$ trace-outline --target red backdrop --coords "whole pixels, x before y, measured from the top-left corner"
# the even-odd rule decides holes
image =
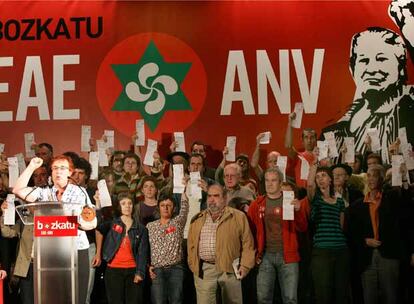
[[[172,131],[184,131],[188,149],[191,141],[198,139],[208,143],[214,152],[213,158],[217,161],[228,134],[238,136],[237,151],[251,153],[254,147],[256,134],[270,129],[274,135],[266,150],[277,149],[284,152],[283,141],[288,115],[281,113],[270,88],[268,88],[268,114],[258,115],[256,50],[265,50],[272,64],[276,79],[280,80],[279,65],[279,50],[289,50],[289,73],[282,75],[290,78],[291,109],[301,98],[291,50],[301,49],[307,78],[310,83],[314,49],[324,49],[324,55],[316,113],[306,113],[301,126],[319,129],[341,117],[354,98],[355,88],[348,66],[351,36],[371,26],[380,26],[399,31],[387,14],[388,1],[353,1],[197,2],[180,1],[176,2],[41,2],[1,2],[0,57],[13,57],[13,66],[0,66],[0,83],[8,83],[8,92],[0,92],[0,111],[13,111],[13,121],[0,121],[0,142],[5,144],[5,152],[9,155],[24,151],[23,133],[34,131],[36,142],[50,142],[58,153],[68,150],[80,151],[80,125],[91,125],[93,138],[99,138],[105,129],[115,129],[115,148],[126,148],[134,129],[134,121],[142,116],[139,112],[111,112],[111,99],[114,104],[123,87],[111,69],[111,64],[135,64],[139,62],[150,40],[154,41],[165,61],[171,63],[190,62],[191,67],[181,85],[181,89],[191,106],[192,110],[167,111],[153,132],[147,127],[147,138],[159,139],[164,152],[169,145]],[[245,115],[241,102],[233,101],[231,115],[220,115],[229,51],[243,51],[255,111],[255,115]],[[40,56],[50,120],[39,120],[38,107],[29,107],[25,121],[15,121],[27,56]],[[79,55],[79,63],[64,66],[64,79],[74,81],[75,89],[64,92],[64,109],[79,109],[80,119],[53,120],[53,57],[57,55]],[[72,37],[60,36],[50,40],[44,35],[34,40],[22,40],[26,19],[36,19],[43,23],[52,18],[48,26],[53,33],[61,17]],[[90,17],[93,33],[97,30],[98,17],[102,17],[103,31],[99,37],[91,38],[86,33],[86,23],[80,23],[80,37],[76,39],[76,27],[69,20],[74,17]],[[31,78],[30,96],[38,96],[32,76],[28,74]],[[413,65],[409,62],[409,79],[412,79]],[[16,38],[17,22],[21,28],[20,36]],[[295,141],[299,140],[300,132],[295,132]],[[34,27],[29,33],[36,37]],[[235,91],[239,88],[236,78]]]

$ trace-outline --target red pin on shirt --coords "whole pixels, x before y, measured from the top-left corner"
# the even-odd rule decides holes
[[[112,228],[112,229],[118,233],[122,233],[123,229],[123,227],[119,225],[115,224],[114,224]]]
[[[171,226],[169,227],[165,230],[165,234],[168,234],[173,232],[176,231],[176,227],[175,226]]]

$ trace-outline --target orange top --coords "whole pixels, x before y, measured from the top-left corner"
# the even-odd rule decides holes
[[[379,240],[379,235],[378,231],[379,223],[378,208],[379,208],[382,197],[382,192],[377,192],[377,193],[374,199],[370,199],[370,192],[369,192],[365,195],[364,202],[369,204],[369,209],[372,227],[374,234],[374,238],[375,240]]]
[[[114,268],[135,268],[136,266],[135,260],[133,255],[132,252],[131,243],[127,234],[125,236],[121,242],[120,246],[114,257],[108,265],[109,267]]]

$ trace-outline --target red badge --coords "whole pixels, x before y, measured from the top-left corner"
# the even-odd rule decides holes
[[[173,232],[176,231],[176,227],[175,226],[171,226],[169,227],[165,230],[165,234],[168,234]]]
[[[123,227],[119,225],[115,224],[114,224],[112,228],[112,229],[118,233],[122,233],[123,229]]]

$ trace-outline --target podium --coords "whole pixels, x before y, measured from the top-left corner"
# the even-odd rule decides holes
[[[40,202],[16,206],[16,210],[24,225],[34,225],[34,257],[33,264],[34,286],[34,304],[78,304],[78,268],[77,241],[78,225],[77,220],[81,204],[57,202]]]

